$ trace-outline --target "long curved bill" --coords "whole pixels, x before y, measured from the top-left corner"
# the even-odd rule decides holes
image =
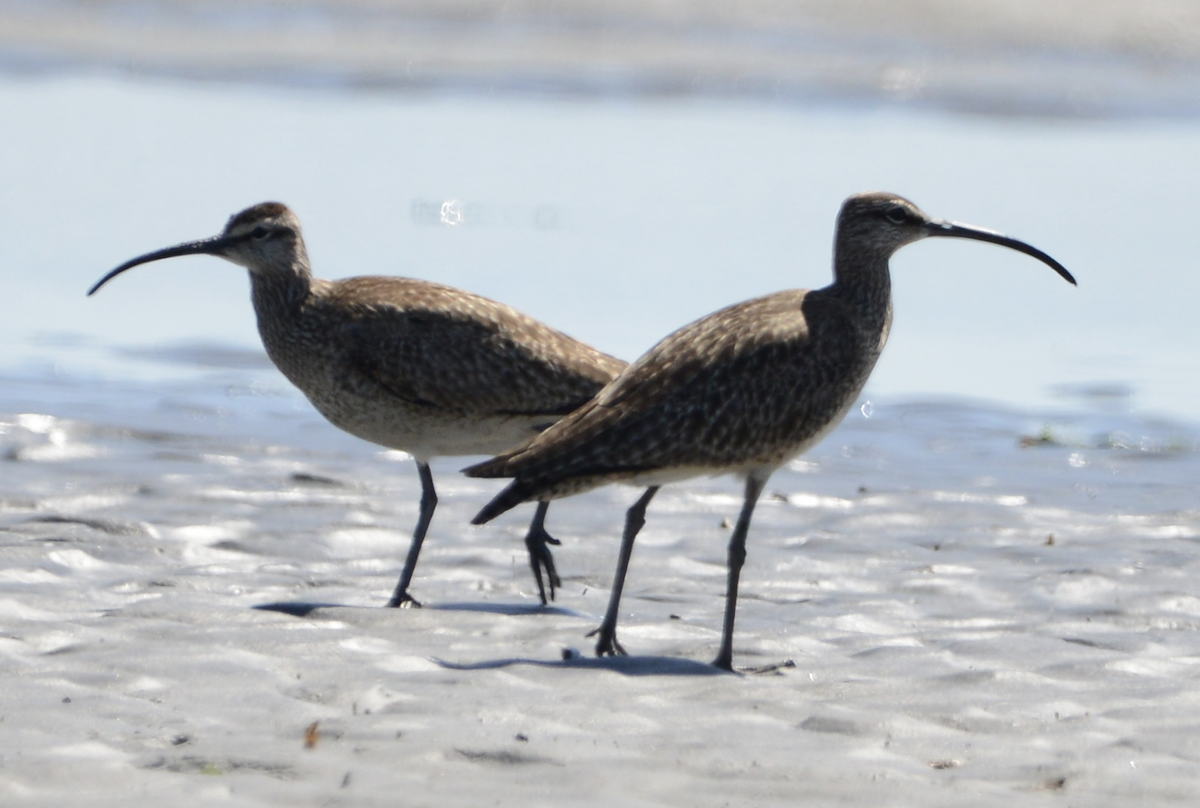
[[[933,237],[948,237],[972,239],[993,243],[1010,248],[1036,258],[1051,267],[1062,277],[1073,285],[1078,285],[1071,273],[1057,261],[1047,254],[1028,244],[995,231],[945,220],[933,220],[927,226],[927,235]]]
[[[196,254],[206,254],[222,256],[225,248],[233,241],[225,236],[217,236],[206,239],[185,243],[155,251],[132,259],[113,269],[90,288],[86,295],[91,296],[110,280],[125,271],[139,265],[172,257]]]

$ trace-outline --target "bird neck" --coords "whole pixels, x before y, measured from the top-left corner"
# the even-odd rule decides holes
[[[839,234],[834,253],[834,282],[830,291],[853,311],[861,328],[877,342],[876,350],[882,350],[890,329],[892,309],[889,263],[891,251],[874,250],[863,247],[861,241],[841,238]]]
[[[250,270],[252,302],[259,322],[260,333],[273,324],[287,323],[303,305],[311,293],[313,278],[307,257],[301,249],[287,265]]]
[[[892,251],[885,251],[863,246],[862,241],[848,238],[843,239],[840,232],[835,246],[833,263],[834,287],[842,298],[881,311],[890,307],[891,294],[889,264]]]

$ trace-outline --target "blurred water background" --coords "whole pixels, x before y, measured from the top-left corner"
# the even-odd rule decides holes
[[[1024,256],[973,243],[927,242],[905,249],[892,261],[897,315],[891,342],[868,388],[869,396],[955,396],[1040,408],[1098,394],[1111,404],[1194,420],[1200,377],[1200,323],[1191,313],[1200,285],[1191,257],[1191,194],[1199,175],[1200,126],[1191,120],[992,118],[860,105],[797,107],[727,99],[497,98],[458,94],[410,97],[377,92],[176,84],[159,80],[58,76],[9,77],[0,86],[5,117],[0,222],[9,308],[1,325],[6,374],[66,373],[82,379],[138,377],[179,371],[158,349],[200,344],[252,349],[258,342],[243,271],[209,258],[182,259],[138,270],[89,300],[82,293],[106,270],[137,253],[218,232],[228,215],[259,200],[282,199],[300,213],[317,275],[402,274],[457,285],[504,301],[612,353],[631,359],[678,326],[725,304],[783,288],[824,286],[829,280],[831,225],[842,197],[873,187],[904,193],[935,215],[1001,229],[1047,250],[1078,275],[1076,290]]]
[[[1134,15],[1119,3],[1071,28],[1060,19],[1073,5],[995,2],[959,14],[938,4],[746,4],[557,5],[267,2],[0,4],[0,109],[0,239],[7,310],[0,326],[3,373],[20,379],[52,373],[84,381],[178,375],[198,348],[256,350],[257,338],[242,271],[209,258],[184,259],[138,270],[90,301],[81,293],[108,268],[146,250],[215,233],[235,210],[266,199],[283,200],[300,214],[317,276],[401,274],[457,285],[507,302],[609,352],[631,360],[671,330],[722,305],[784,288],[827,284],[833,220],[840,200],[856,190],[881,189],[905,194],[934,215],[1000,229],[1052,253],[1080,278],[1075,290],[1024,256],[978,244],[927,242],[902,250],[892,262],[897,312],[892,339],[866,392],[875,399],[953,396],[1037,409],[1096,405],[1196,421],[1200,365],[1191,197],[1200,175],[1196,53],[1200,27],[1188,4],[1153,3]]]

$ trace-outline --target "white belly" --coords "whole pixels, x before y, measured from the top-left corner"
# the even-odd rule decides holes
[[[353,395],[343,390],[333,401],[319,395],[308,395],[310,401],[332,424],[361,439],[389,448],[404,451],[421,460],[442,456],[495,455],[531,439],[547,426],[558,419],[553,416],[475,416],[447,412],[428,407],[415,406],[389,398]]]

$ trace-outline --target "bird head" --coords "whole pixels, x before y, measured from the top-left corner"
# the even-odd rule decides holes
[[[108,273],[87,292],[92,295],[107,282],[124,271],[142,264],[182,255],[205,254],[216,256],[248,269],[254,275],[262,276],[308,274],[308,262],[297,217],[283,204],[276,202],[264,202],[243,210],[230,218],[221,234],[211,238],[181,244],[142,255],[126,262]]]
[[[1076,283],[1070,272],[1052,257],[1026,243],[992,230],[945,220],[934,219],[908,200],[893,194],[878,192],[867,192],[853,195],[843,203],[837,222],[836,249],[840,252],[859,255],[866,253],[886,258],[905,245],[929,237],[947,237],[977,240],[1005,246],[1036,258],[1054,269],[1059,275],[1072,284]]]

